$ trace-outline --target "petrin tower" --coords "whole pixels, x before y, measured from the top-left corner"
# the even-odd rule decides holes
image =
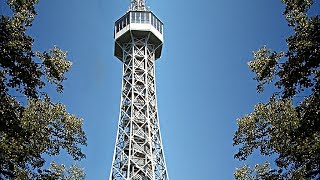
[[[161,55],[163,40],[163,23],[150,11],[146,8],[144,0],[132,0],[131,5],[128,12],[115,23],[114,35],[115,41],[115,55],[123,64],[123,72],[121,102],[118,129],[113,159],[109,180],[169,180],[162,144],[157,109],[155,78],[155,62]]]

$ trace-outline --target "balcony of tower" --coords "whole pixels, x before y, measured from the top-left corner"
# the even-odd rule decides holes
[[[125,15],[115,22],[114,31],[115,46],[115,50],[114,55],[123,62],[123,51],[121,47],[124,44],[132,41],[132,37],[141,38],[149,37],[148,43],[152,44],[155,48],[155,59],[160,58],[162,49],[163,37],[163,23],[150,11],[128,11]]]

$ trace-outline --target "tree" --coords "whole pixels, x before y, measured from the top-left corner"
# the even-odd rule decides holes
[[[85,175],[78,167],[72,166],[69,170],[63,166],[52,163],[50,168],[44,169],[45,162],[44,155],[55,156],[60,154],[61,150],[65,150],[73,159],[80,160],[85,157],[80,147],[86,144],[86,138],[85,133],[82,128],[82,119],[72,114],[68,113],[65,106],[61,103],[55,103],[50,100],[49,95],[42,89],[49,85],[55,87],[57,92],[61,93],[63,89],[62,81],[66,80],[65,74],[73,64],[67,59],[67,53],[55,46],[47,52],[37,52],[33,50],[33,38],[27,34],[27,29],[31,27],[34,19],[37,14],[35,8],[39,0],[8,0],[7,3],[12,11],[12,16],[7,16],[1,15],[0,20],[0,179],[66,179],[74,177],[81,180]]]
[[[253,112],[237,120],[238,128],[234,135],[233,146],[239,146],[239,150],[234,157],[240,160],[246,160],[255,150],[260,152],[262,156],[271,156],[276,157],[272,166],[267,162],[262,165],[257,165],[251,170],[248,165],[238,169],[235,174],[235,179],[320,179],[320,81],[320,19],[319,14],[311,16],[307,13],[314,3],[312,0],[282,0],[286,7],[284,13],[289,27],[293,28],[293,33],[287,40],[288,49],[281,52],[276,52],[264,47],[253,53],[253,60],[247,64],[256,75],[254,79],[258,81],[257,92],[262,93],[266,85],[273,85],[277,89],[266,103],[258,103],[254,108]]]

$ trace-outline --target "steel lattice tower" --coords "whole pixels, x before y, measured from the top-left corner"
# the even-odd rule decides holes
[[[123,62],[123,72],[121,102],[118,129],[113,159],[109,180],[169,180],[162,144],[157,109],[155,78],[155,62],[161,55],[163,40],[163,23],[150,11],[146,8],[144,0],[132,0],[129,11],[115,23],[115,29],[114,33],[115,43],[115,56]]]

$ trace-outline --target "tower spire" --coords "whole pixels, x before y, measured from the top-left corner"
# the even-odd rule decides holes
[[[131,0],[131,4],[130,9],[132,11],[147,11],[146,5],[145,4],[145,0]]]

